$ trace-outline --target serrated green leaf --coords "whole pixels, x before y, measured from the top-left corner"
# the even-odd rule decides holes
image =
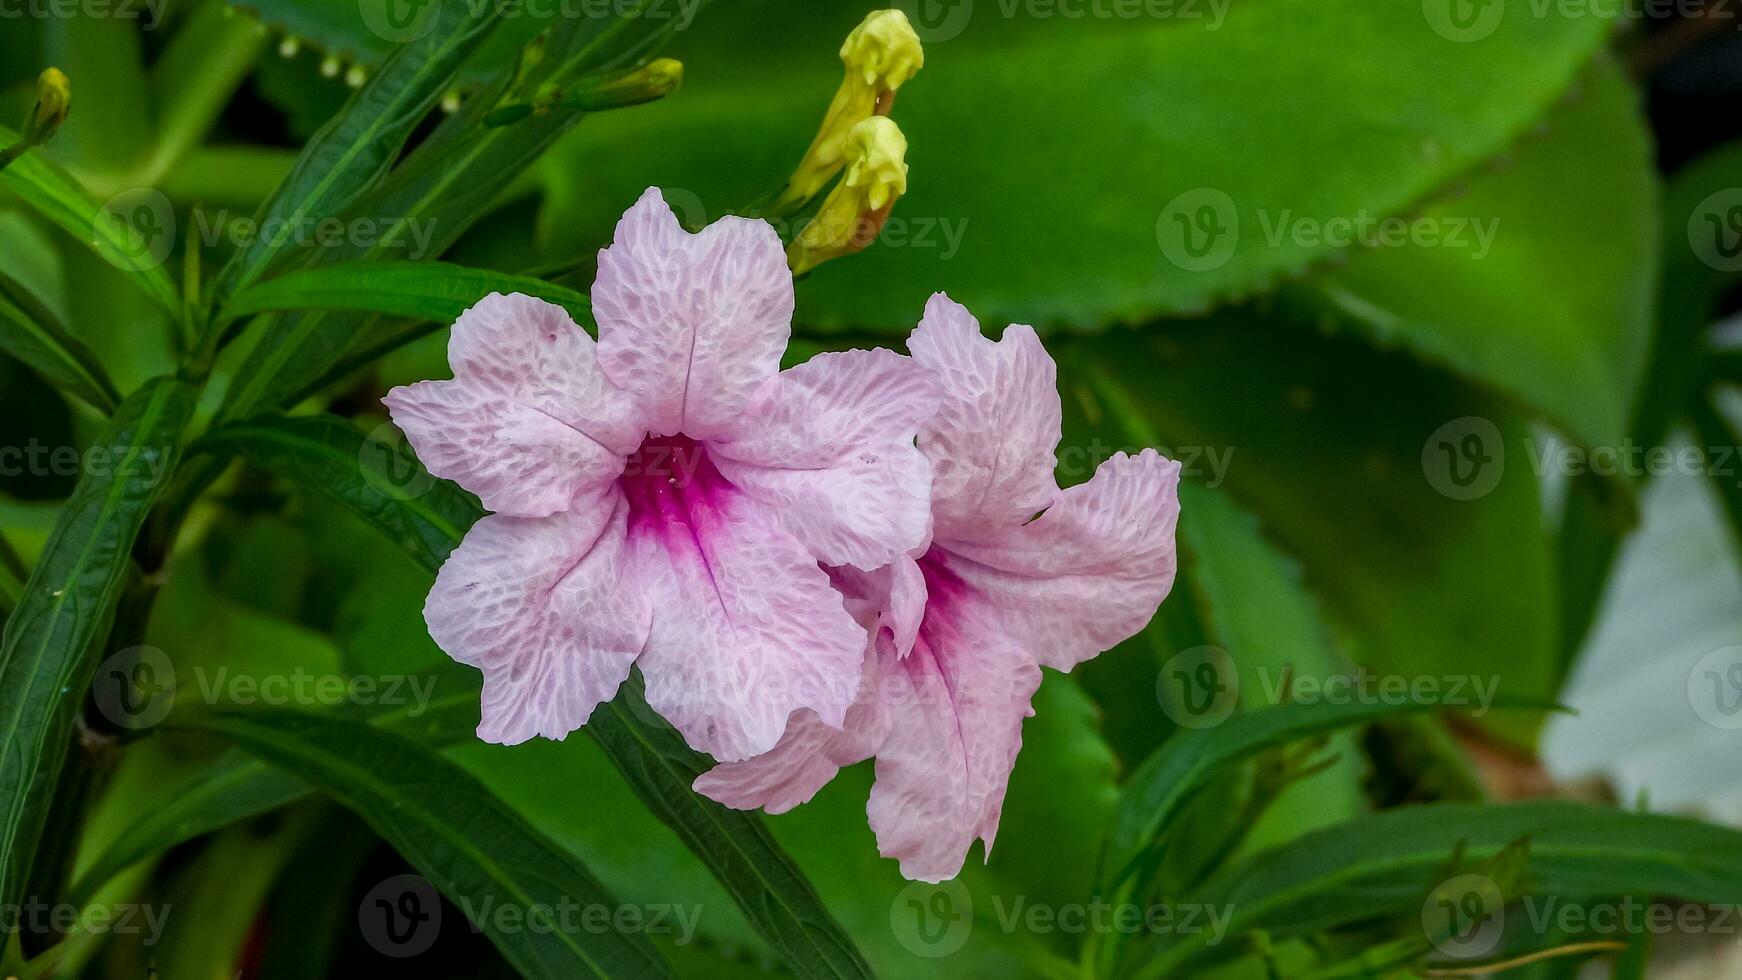
[[[1366,0],[1265,0],[1230,4],[1218,19],[1207,4],[1167,17],[1048,18],[1023,7],[1004,17],[964,4],[908,6],[910,12],[940,11],[943,23],[922,25],[927,65],[900,93],[891,115],[908,139],[909,186],[880,242],[854,257],[825,264],[806,281],[798,296],[799,322],[822,328],[912,329],[930,292],[945,289],[989,321],[1086,328],[1168,312],[1195,311],[1263,288],[1338,251],[1329,243],[1271,242],[1266,224],[1399,214],[1512,141],[1566,90],[1608,31],[1603,17],[1512,9],[1480,43],[1454,43],[1435,30],[1421,3],[1373,3]],[[619,213],[650,183],[673,190],[690,221],[747,206],[780,186],[803,152],[841,75],[833,54],[863,9],[846,4],[734,4],[734,24],[684,36],[671,53],[687,65],[684,98],[633,117],[603,118],[565,142],[546,164],[548,201],[540,231],[559,255],[598,245]],[[1203,258],[1167,253],[1160,241],[1207,205],[1219,222]],[[1505,77],[1505,89],[1453,81]],[[759,54],[754,70],[744,67],[746,50]]]
[[[1237,309],[1200,321],[1179,321],[1056,344],[1064,399],[1082,405],[1090,418],[1115,418],[1130,405],[1161,436],[1163,445],[1197,453],[1195,478],[1213,479],[1262,519],[1266,533],[1301,563],[1305,585],[1323,601],[1332,623],[1342,628],[1351,660],[1387,675],[1475,678],[1515,697],[1551,698],[1559,672],[1555,582],[1537,481],[1524,446],[1528,430],[1504,403],[1399,354],[1375,351],[1347,337],[1323,337],[1285,319]],[[1476,435],[1484,452],[1478,483],[1457,487],[1439,464],[1441,442]],[[1528,739],[1536,719],[1522,714],[1484,717],[1484,723],[1513,738]],[[1110,383],[1124,393],[1120,406],[1111,405],[1101,390]],[[1069,446],[1064,451],[1093,452],[1094,446]]]
[[[561,306],[582,326],[592,326],[591,308],[587,297],[571,289],[531,277],[464,267],[442,261],[420,262],[368,262],[300,269],[253,285],[239,293],[226,307],[226,315],[240,317],[272,311],[319,310],[386,315],[449,324],[489,293],[524,293]]]
[[[670,972],[644,934],[615,931],[598,931],[563,921],[556,910],[573,906],[617,909],[619,904],[583,865],[530,826],[463,769],[411,741],[357,721],[300,712],[265,712],[204,718],[201,730],[227,735],[257,755],[310,781],[360,815],[443,893],[465,909],[508,960],[525,976],[560,978],[577,976],[616,977],[670,976]],[[492,913],[500,908],[516,909],[516,926]]]
[[[1585,445],[1616,445],[1625,437],[1650,350],[1658,252],[1657,186],[1650,138],[1638,105],[1639,95],[1612,59],[1603,56],[1587,71],[1578,94],[1546,117],[1547,136],[1524,141],[1506,161],[1475,175],[1457,197],[1431,203],[1401,227],[1433,236],[1425,246],[1394,238],[1386,246],[1357,249],[1346,267],[1326,271],[1299,287],[1384,343],[1400,343],[1538,408]],[[1376,242],[1399,232],[1373,231]]]
[[[109,261],[125,274],[124,278],[171,315],[179,318],[183,309],[182,296],[150,248],[158,242],[154,236],[141,242],[140,232],[126,222],[132,216],[104,206],[73,176],[35,152],[28,152],[0,171],[0,188],[11,191],[19,201]],[[10,146],[20,139],[16,133],[0,125],[0,146]]]
[[[48,798],[66,757],[74,722],[96,667],[92,649],[106,636],[130,564],[132,547],[149,510],[174,465],[195,398],[192,387],[177,379],[166,378],[152,382],[124,401],[95,445],[113,448],[103,468],[90,467],[62,509],[53,532],[27,582],[19,607],[8,619],[0,643],[0,734],[8,749],[0,757],[0,800],[6,811],[0,825],[0,902],[20,902],[47,812]]]

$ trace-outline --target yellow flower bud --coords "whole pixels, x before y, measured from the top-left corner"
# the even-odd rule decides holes
[[[37,100],[25,123],[23,135],[23,142],[34,147],[45,143],[54,135],[66,117],[70,101],[70,83],[65,74],[55,67],[46,68],[39,76]]]
[[[840,52],[846,73],[815,139],[774,207],[773,213],[789,213],[820,192],[846,163],[846,136],[863,120],[888,113],[896,91],[924,65],[921,43],[903,11],[891,9],[873,12],[850,33]]]
[[[859,122],[850,130],[844,142],[845,176],[828,195],[814,219],[796,237],[788,249],[789,264],[798,276],[831,259],[861,251],[871,243],[881,231],[895,203],[907,190],[906,139],[895,122],[886,116],[874,116]]]
[[[849,34],[839,53],[850,74],[857,73],[865,86],[875,91],[894,92],[917,73],[924,63],[922,46],[906,15],[896,8],[873,12]]]

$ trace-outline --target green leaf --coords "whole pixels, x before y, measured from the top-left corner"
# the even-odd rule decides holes
[[[853,945],[820,902],[800,871],[772,840],[759,817],[720,806],[695,794],[689,786],[711,764],[684,744],[675,731],[651,721],[657,717],[630,684],[613,701],[599,707],[584,730],[598,741],[639,797],[689,845],[732,894],[751,922],[796,973],[808,977],[869,976],[869,971]],[[233,448],[278,474],[316,488],[353,510],[401,544],[415,561],[434,573],[482,510],[453,485],[427,477],[408,457],[391,457],[391,465],[359,464],[371,444],[347,421],[330,417],[280,419],[227,427],[202,440],[201,446]],[[400,476],[397,484],[378,474]]]
[[[119,831],[87,865],[83,866],[65,901],[80,906],[112,879],[141,860],[201,836],[287,805],[307,795],[310,787],[299,778],[236,749],[189,774],[161,793],[149,807],[140,806],[138,818]],[[448,683],[443,695],[430,701],[421,712],[400,708],[371,716],[368,723],[412,739],[427,747],[445,747],[469,737],[476,729],[478,714],[476,684]]]
[[[600,906],[615,911],[620,905],[577,860],[547,840],[461,768],[410,741],[360,722],[299,712],[266,712],[207,717],[200,728],[229,736],[259,756],[310,781],[360,815],[450,899],[458,903],[522,974],[531,977],[634,977],[671,975],[645,935],[579,928],[559,915],[559,909]],[[513,920],[497,913],[512,910]]]
[[[255,217],[259,235],[231,259],[219,276],[214,295],[219,307],[234,293],[256,281],[281,259],[304,227],[334,216],[385,175],[409,136],[443,94],[464,61],[477,50],[497,22],[501,8],[495,4],[476,5],[462,0],[444,0],[418,9],[419,21],[407,29],[426,31],[399,48],[325,127],[311,139],[289,176]]]
[[[1619,895],[1672,897],[1695,902],[1731,904],[1742,900],[1742,832],[1689,819],[1555,801],[1504,805],[1436,804],[1390,810],[1307,835],[1219,875],[1190,897],[1192,902],[1231,911],[1226,933],[1231,938],[1259,929],[1278,939],[1391,915],[1415,914],[1461,850],[1467,863],[1492,858],[1510,845],[1526,840],[1525,893],[1575,899]],[[1149,950],[1154,956],[1134,975],[1145,978],[1191,974],[1186,965],[1204,953],[1210,933],[1161,935]]]
[[[118,206],[119,196],[108,205],[99,202],[75,178],[36,152],[28,152],[0,171],[0,188],[12,191],[18,200],[123,271],[125,279],[175,318],[182,314],[182,297],[162,265],[162,255],[158,251],[160,227],[135,223],[135,211]],[[139,221],[162,221],[162,214],[147,202],[140,202],[146,209]],[[11,145],[19,139],[18,134],[0,125],[0,145]]]
[[[523,81],[509,73],[446,119],[382,184],[346,209],[345,220],[365,218],[379,222],[382,232],[369,245],[349,244],[324,252],[322,264],[382,258],[391,243],[407,241],[418,226],[428,230],[427,255],[439,255],[490,210],[505,183],[528,167],[584,114],[560,107],[512,126],[481,129],[482,118],[505,91],[549,84],[561,85],[613,70],[650,52],[675,27],[676,21],[640,17],[566,18],[554,27],[543,59]],[[240,367],[225,399],[221,417],[235,420],[277,407],[320,381],[367,332],[368,318],[357,314],[317,312],[287,315],[272,326]]]
[[[226,316],[240,317],[272,311],[322,310],[391,315],[447,324],[491,292],[528,294],[563,307],[583,327],[593,324],[589,299],[571,289],[534,278],[460,266],[438,261],[420,262],[366,262],[295,270],[244,289],[226,307]]]
[[[1229,765],[1276,747],[1384,718],[1437,710],[1445,706],[1441,697],[1401,702],[1356,699],[1343,703],[1287,703],[1237,716],[1216,727],[1180,731],[1137,769],[1123,789],[1108,844],[1102,884],[1109,891],[1131,872],[1142,853],[1163,837],[1187,802]],[[1512,702],[1496,700],[1499,707],[1519,706]]]
[[[1661,265],[1656,310],[1656,338],[1648,353],[1639,397],[1631,419],[1630,439],[1640,446],[1664,446],[1676,424],[1697,404],[1711,352],[1703,336],[1715,319],[1720,298],[1742,277],[1742,266],[1722,259],[1722,242],[1711,238],[1739,200],[1734,190],[1742,180],[1742,143],[1729,143],[1684,166],[1670,177],[1664,190],[1661,212]],[[1636,521],[1634,513],[1617,514],[1612,502],[1592,491],[1594,479],[1575,480],[1559,527],[1565,659],[1569,666],[1596,617],[1624,535]]]
[[[1334,645],[1319,604],[1302,583],[1300,566],[1263,537],[1256,519],[1225,493],[1188,479],[1179,488],[1181,515],[1178,532],[1182,563],[1171,604],[1196,603],[1190,614],[1198,628],[1188,642],[1169,645],[1162,636],[1176,617],[1163,615],[1151,628],[1157,644],[1181,660],[1151,667],[1144,686],[1151,715],[1165,687],[1169,717],[1184,724],[1210,722],[1239,704],[1250,710],[1279,703],[1284,677],[1325,679],[1349,673],[1349,659]],[[1352,741],[1338,740],[1333,749],[1345,755],[1322,777],[1294,784],[1273,804],[1249,835],[1257,842],[1276,832],[1292,837],[1308,829],[1351,817],[1363,807],[1362,764]],[[1097,392],[1114,412],[1107,429],[1117,426],[1135,447],[1166,445],[1120,387],[1102,385]],[[1231,682],[1233,697],[1216,697],[1214,691],[1196,690],[1182,698],[1178,684],[1182,672],[1194,684],[1202,663],[1211,664],[1217,682]],[[1082,421],[1079,402],[1068,405],[1069,438],[1080,444],[1094,441],[1093,428]],[[1233,454],[1215,460],[1205,453],[1191,462],[1198,472],[1209,471],[1210,486],[1219,483],[1219,468],[1233,464]],[[1218,646],[1228,657],[1212,661],[1187,652],[1198,646]]]
[[[902,89],[892,115],[909,139],[910,184],[880,242],[860,255],[822,266],[799,292],[799,320],[812,326],[911,330],[930,292],[945,288],[987,320],[1085,328],[1172,311],[1194,311],[1262,288],[1337,252],[1330,244],[1270,243],[1266,224],[1400,213],[1516,139],[1568,86],[1609,29],[1602,16],[1511,10],[1481,43],[1454,43],[1435,31],[1421,4],[1336,0],[1266,0],[1169,18],[969,17],[969,4],[927,7],[946,12],[926,49],[926,68]],[[841,75],[833,53],[864,8],[851,5],[735,4],[733,26],[686,36],[671,52],[686,64],[686,89],[678,102],[589,125],[549,160],[541,231],[558,254],[595,246],[624,207],[649,183],[678,191],[676,205],[692,220],[743,207],[778,187],[800,158]],[[1159,242],[1207,205],[1223,229],[1202,263],[1180,252],[1172,262]],[[1505,89],[1446,81],[1505,77]],[[754,70],[743,66],[746,49],[763,53]]]
[[[130,562],[131,549],[151,506],[173,468],[184,428],[194,406],[194,389],[177,379],[163,378],[150,383],[124,401],[95,445],[107,451],[102,468],[91,464],[62,509],[53,532],[25,586],[20,606],[7,621],[0,643],[0,718],[7,750],[0,757],[0,797],[6,810],[0,833],[0,903],[20,902],[48,807],[48,796],[64,763],[75,719],[97,664],[91,656],[107,634]]]
[[[336,55],[345,61],[375,69],[395,51],[398,45],[370,27],[368,22],[358,15],[363,8],[356,4],[329,0],[250,0],[246,4],[225,0],[228,8],[258,19],[277,31],[296,38],[300,45]],[[561,14],[561,8],[530,6],[516,9],[517,16],[508,17],[482,46],[477,56],[462,67],[458,83],[486,82],[492,73],[514,63],[522,46]],[[388,10],[384,3],[375,9]]]
[[[598,742],[645,805],[671,827],[732,894],[751,923],[796,974],[803,977],[869,977],[873,975],[858,950],[831,916],[802,872],[773,839],[759,815],[723,807],[694,793],[689,786],[713,764],[689,748],[673,728],[649,722],[657,717],[645,701],[636,681],[624,685],[615,699],[598,708],[584,730]]]
[[[183,778],[158,806],[141,812],[137,822],[129,826],[82,872],[67,893],[67,902],[81,907],[106,883],[139,861],[177,845],[282,806],[307,794],[307,785],[292,774],[271,767],[239,749],[223,755],[209,767]]]
[[[1346,267],[1315,276],[1302,290],[1341,312],[1381,342],[1398,342],[1538,408],[1585,445],[1617,445],[1626,435],[1651,345],[1658,250],[1657,186],[1652,144],[1638,104],[1640,97],[1613,60],[1603,56],[1587,73],[1579,94],[1547,118],[1547,137],[1523,141],[1512,157],[1471,179],[1465,193],[1426,206],[1406,227],[1443,236],[1430,246],[1399,245],[1358,250]]]
[[[0,273],[0,346],[51,382],[82,399],[105,414],[112,413],[120,399],[114,385],[94,355],[62,326],[45,307],[35,302],[21,286]]]
[[[420,565],[433,571],[443,562],[465,532],[484,513],[475,500],[456,485],[430,476],[391,427],[385,424],[366,436],[347,420],[333,416],[268,416],[242,423],[234,423],[211,432],[196,443],[192,451],[240,455],[261,468],[325,494],[354,511],[401,546]]]
[[[1213,479],[1262,519],[1265,533],[1301,562],[1304,580],[1345,636],[1351,660],[1388,675],[1477,678],[1514,697],[1552,698],[1559,675],[1555,575],[1537,482],[1524,444],[1528,431],[1503,403],[1404,356],[1372,350],[1348,337],[1321,337],[1278,314],[1266,319],[1241,309],[1198,321],[1156,324],[1142,332],[1121,332],[1056,344],[1065,402],[1078,404],[1091,422],[1136,411],[1170,448],[1193,455],[1186,479]],[[1441,444],[1463,448],[1465,435],[1477,437],[1483,462],[1460,459],[1457,475],[1445,471]],[[1513,738],[1528,739],[1535,719],[1519,716],[1485,716],[1484,723]],[[1474,465],[1475,478],[1465,487],[1452,481]],[[1073,445],[1063,452],[1094,453],[1094,445]]]

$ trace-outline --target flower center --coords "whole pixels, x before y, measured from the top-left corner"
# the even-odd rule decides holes
[[[703,445],[683,435],[649,437],[628,458],[619,483],[629,504],[629,519],[632,528],[652,526],[675,529],[680,525],[692,531],[717,521],[726,496],[734,489],[711,461]]]

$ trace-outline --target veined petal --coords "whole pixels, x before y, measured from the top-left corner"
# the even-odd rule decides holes
[[[515,745],[536,735],[559,740],[585,723],[596,705],[614,696],[649,634],[649,605],[636,589],[625,586],[626,503],[612,491],[566,513],[540,518],[489,516],[476,523],[439,573],[423,610],[433,640],[456,661],[482,669],[484,676],[479,737],[490,742]]]
[[[896,658],[905,658],[912,649],[926,611],[928,593],[923,571],[912,557],[903,554],[885,567],[868,572],[848,566],[833,567],[828,570],[831,580],[846,599],[848,608],[869,630],[886,632]]]
[[[1057,503],[1033,521],[981,544],[953,544],[932,552],[955,577],[984,601],[1003,629],[1046,666],[1067,671],[1141,631],[1171,589],[1177,567],[1175,532],[1179,511],[1177,489],[1180,466],[1149,448],[1134,458],[1120,452],[1102,464],[1090,482],[1062,491]]]
[[[937,883],[959,873],[974,838],[980,839],[989,855],[995,836],[1009,777],[1021,745],[1021,722],[1033,713],[1030,701],[1040,682],[1040,671],[1033,658],[996,630],[966,601],[938,604],[935,598],[911,655],[893,666],[885,688],[889,715],[889,733],[876,755],[876,778],[868,805],[869,820],[883,856],[898,859],[903,876]]]
[[[941,541],[973,541],[1025,522],[1050,503],[1058,489],[1054,477],[1062,417],[1054,363],[1030,326],[1012,325],[997,343],[982,335],[977,322],[967,309],[939,292],[929,300],[924,316],[907,343],[916,361],[937,374],[945,392],[940,410],[920,429],[919,446],[933,462],[934,536]]]
[[[490,511],[537,518],[566,509],[577,494],[599,487],[617,475],[638,434],[625,417],[627,406],[597,366],[594,341],[559,307],[527,296],[492,293],[462,315],[452,328],[448,357],[456,375],[452,381],[430,381],[393,389],[383,400],[430,472],[455,481],[478,495]]]
[[[810,708],[830,727],[839,728],[856,691],[866,637],[813,557],[746,498],[729,490],[705,502],[692,502],[683,521],[636,520],[630,530],[631,573],[635,588],[650,598],[654,610],[650,637],[639,663],[646,680],[648,703],[680,731],[691,746],[725,763],[764,754],[776,745],[795,710]]]
[[[731,433],[744,407],[759,386],[776,374],[790,335],[794,299],[792,281],[778,235],[768,223],[734,217],[724,217],[698,234],[687,233],[657,190],[650,188],[619,222],[613,244],[601,252],[592,298],[600,332],[600,362],[609,378],[634,399],[645,427],[657,437],[682,433],[701,441]]]
[[[796,537],[824,564],[877,568],[927,543],[930,535],[931,464],[913,443],[922,423],[936,411],[940,391],[934,377],[907,357],[885,350],[825,353],[779,375],[759,392],[737,437],[711,444],[722,473],[738,488],[766,505],[781,527]]]
[[[882,744],[889,730],[889,714],[879,689],[880,661],[893,661],[886,641],[868,645],[858,694],[839,729],[828,726],[808,708],[793,715],[785,733],[771,751],[744,761],[721,764],[696,779],[693,789],[726,806],[738,809],[761,808],[772,814],[783,813],[809,800],[844,767],[871,757]]]

